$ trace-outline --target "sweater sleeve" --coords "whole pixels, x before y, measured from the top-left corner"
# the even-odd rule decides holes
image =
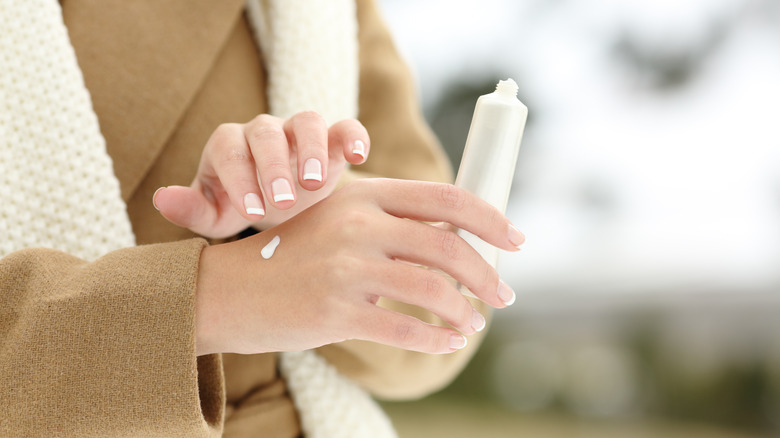
[[[47,249],[31,249],[19,251],[0,259],[0,382],[0,436],[88,436],[203,437],[220,435],[224,404],[221,358],[217,355],[196,358],[194,332],[194,295],[200,252],[206,243],[201,238],[174,243],[142,246],[115,251],[89,263],[64,253]]]
[[[446,182],[453,181],[451,164],[423,118],[410,72],[395,47],[391,36],[373,0],[360,0],[358,6],[360,57],[360,109],[359,118],[366,127],[371,137],[371,152],[367,162],[346,175],[342,181],[374,176]],[[349,341],[320,348],[319,352],[343,373],[359,383],[378,397],[390,399],[403,399],[420,397],[442,388],[451,382],[465,366],[476,351],[485,331],[469,337],[467,347],[454,353],[443,355],[432,355],[408,351],[369,342]],[[441,319],[427,311],[400,303],[383,300],[380,305],[437,325],[446,325]],[[491,311],[489,306],[478,300],[472,299],[473,306],[489,319]]]

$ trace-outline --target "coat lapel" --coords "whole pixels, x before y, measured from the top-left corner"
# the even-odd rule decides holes
[[[244,0],[165,0],[66,0],[62,2],[64,19],[98,117],[108,150],[114,161],[115,172],[120,181],[123,199],[127,201],[155,160],[203,82],[235,23],[241,17]]]

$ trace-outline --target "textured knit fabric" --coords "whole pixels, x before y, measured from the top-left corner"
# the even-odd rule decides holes
[[[36,0],[22,1],[0,0],[0,127],[0,218],[0,257],[22,248],[47,247],[62,250],[91,261],[112,250],[134,245],[134,238],[110,159],[80,71],[63,22],[59,3],[55,0]]]
[[[287,118],[303,110],[317,110],[329,125],[345,118],[357,117],[358,88],[357,37],[356,9],[354,0],[307,0],[292,2],[281,0],[248,0],[247,9],[266,63],[270,80],[268,92],[269,105],[274,115]]]
[[[319,355],[311,351],[302,351],[282,354],[281,370],[287,381],[290,390],[301,415],[302,426],[307,438],[331,438],[352,437],[391,438],[397,436],[389,419],[359,385],[340,375],[336,368]]]

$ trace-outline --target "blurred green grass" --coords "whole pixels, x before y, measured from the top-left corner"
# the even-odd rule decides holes
[[[531,437],[536,438],[749,438],[768,438],[774,435],[739,431],[717,426],[697,423],[647,419],[587,420],[560,413],[524,413],[512,411],[497,404],[480,400],[471,401],[440,394],[422,400],[411,402],[386,402],[381,403],[392,420],[401,438],[472,438],[476,437],[503,438]]]

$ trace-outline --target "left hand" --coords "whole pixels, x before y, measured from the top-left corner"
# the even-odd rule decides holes
[[[368,134],[360,122],[354,119],[344,119],[328,128],[323,118],[316,112],[300,112],[286,120],[265,114],[258,116],[247,124],[223,124],[216,129],[204,148],[197,174],[189,187],[171,186],[158,190],[153,198],[154,205],[167,220],[206,237],[218,238],[231,236],[250,226],[265,229],[281,223],[328,196],[334,189],[347,162],[361,165],[368,156],[370,142]]]

